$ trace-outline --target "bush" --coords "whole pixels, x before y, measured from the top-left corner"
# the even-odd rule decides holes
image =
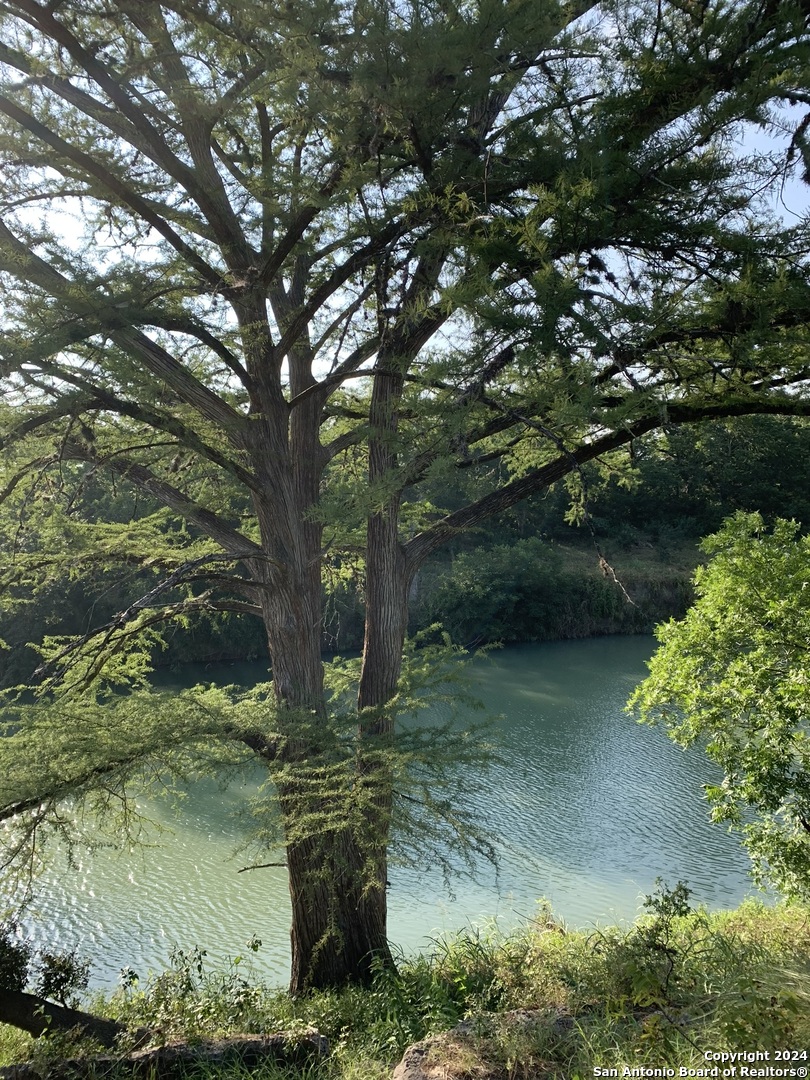
[[[30,946],[18,937],[16,924],[8,922],[0,925],[0,990],[19,992],[23,991],[27,983],[31,954]]]
[[[32,981],[34,993],[57,1002],[65,1006],[75,1004],[78,995],[86,989],[89,981],[90,963],[79,958],[75,950],[68,952],[43,952],[35,955],[29,944],[19,936],[17,925],[13,922],[0,923],[0,990],[22,993]]]
[[[454,640],[472,646],[488,642],[536,641],[583,637],[608,633],[633,633],[649,631],[656,620],[682,603],[668,580],[654,597],[658,582],[642,580],[635,583],[655,605],[635,605],[628,603],[626,595],[608,572],[601,572],[596,552],[591,560],[568,561],[561,549],[534,537],[458,555],[447,572],[433,580],[431,589],[416,607],[415,616],[421,626],[438,621]]]

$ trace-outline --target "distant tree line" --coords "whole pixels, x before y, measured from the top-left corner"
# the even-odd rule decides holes
[[[655,622],[683,614],[692,599],[691,572],[700,538],[718,529],[723,519],[740,509],[810,523],[810,424],[799,418],[752,416],[656,433],[632,444],[625,466],[608,474],[589,464],[576,477],[576,491],[561,483],[453,540],[424,566],[413,593],[411,630],[439,623],[461,644],[574,638],[609,633],[649,632]],[[48,634],[78,634],[105,622],[148,589],[148,572],[140,569],[129,575],[106,575],[106,581],[59,579],[1,624],[0,638],[8,644],[0,679],[5,686],[30,676],[39,658],[26,643]],[[264,633],[258,621],[228,613],[201,613],[176,628],[166,647],[155,654],[156,665],[256,659],[265,655]],[[362,646],[363,619],[361,585],[349,572],[326,587],[324,651],[347,651]],[[93,475],[71,512],[87,520],[127,521],[156,509],[123,481],[114,486]],[[438,483],[431,500],[451,511],[470,494]]]

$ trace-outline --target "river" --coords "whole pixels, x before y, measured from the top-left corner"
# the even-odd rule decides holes
[[[642,895],[653,891],[656,877],[689,883],[695,901],[714,907],[734,906],[751,890],[747,861],[736,840],[708,822],[701,786],[717,776],[699,750],[681,751],[659,730],[638,725],[622,711],[626,698],[642,676],[654,643],[649,637],[614,637],[582,641],[511,646],[471,666],[471,689],[492,716],[501,755],[476,795],[498,827],[499,871],[480,863],[477,880],[457,879],[449,895],[438,866],[391,867],[390,938],[404,952],[428,947],[438,933],[495,920],[505,930],[531,918],[541,897],[547,897],[556,913],[574,927],[633,919]],[[93,986],[114,987],[121,967],[130,966],[142,977],[165,966],[172,947],[205,949],[214,963],[245,952],[245,942],[254,933],[264,942],[252,962],[255,974],[277,984],[286,981],[289,955],[289,904],[283,867],[237,873],[246,857],[233,854],[244,829],[234,815],[246,793],[234,784],[224,791],[214,782],[197,784],[177,809],[155,803],[150,813],[172,831],[152,838],[155,846],[127,857],[108,851],[79,856],[76,870],[55,867],[43,877],[35,911],[25,918],[35,944],[78,949],[93,960]],[[265,677],[260,665],[241,664],[189,671],[188,680],[257,681]]]

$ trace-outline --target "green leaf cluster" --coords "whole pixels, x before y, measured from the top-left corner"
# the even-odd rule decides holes
[[[663,722],[672,737],[683,746],[698,742],[723,771],[722,781],[705,786],[713,819],[740,831],[760,881],[769,881],[788,894],[807,895],[810,890],[810,674],[807,667],[810,638],[810,537],[800,533],[797,523],[778,518],[769,530],[759,514],[738,513],[703,544],[710,561],[695,576],[696,601],[684,620],[663,625],[656,632],[661,645],[650,663],[650,674],[629,702],[644,722]]]
[[[44,865],[50,844],[57,843],[70,855],[78,847],[91,850],[106,844],[125,848],[144,838],[149,819],[140,795],[181,797],[186,784],[200,776],[214,775],[223,783],[237,771],[264,764],[266,779],[244,810],[249,834],[244,847],[257,855],[286,844],[307,843],[322,849],[323,885],[334,891],[345,869],[328,854],[334,837],[351,836],[365,859],[364,879],[369,889],[376,884],[379,815],[389,815],[395,851],[402,860],[423,865],[426,858],[443,869],[447,880],[462,868],[474,873],[479,858],[495,861],[490,820],[459,807],[470,803],[457,797],[474,785],[495,756],[487,723],[461,728],[451,720],[456,706],[473,703],[463,689],[464,653],[445,639],[431,645],[425,639],[409,642],[398,692],[386,708],[386,718],[404,721],[372,739],[362,739],[363,725],[375,722],[376,710],[355,710],[360,661],[337,658],[325,667],[331,709],[326,719],[301,710],[278,709],[271,682],[249,688],[200,686],[175,693],[146,685],[123,694],[100,693],[92,688],[26,703],[7,692],[5,717],[0,734],[0,866],[28,881]],[[450,710],[450,718],[440,723],[416,722],[429,706]],[[385,803],[393,788],[393,812]]]

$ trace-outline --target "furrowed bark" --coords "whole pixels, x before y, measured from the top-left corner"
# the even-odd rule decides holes
[[[266,335],[266,361],[258,378],[266,436],[256,469],[262,480],[263,493],[254,498],[263,544],[268,556],[260,568],[266,582],[261,601],[271,658],[281,740],[279,762],[282,771],[276,785],[286,836],[286,853],[292,909],[290,990],[297,995],[309,989],[339,986],[370,974],[372,956],[386,947],[385,909],[367,901],[366,856],[348,821],[344,789],[332,790],[321,769],[324,749],[330,739],[328,712],[324,696],[321,648],[322,608],[321,560],[322,526],[310,513],[317,499],[321,472],[327,456],[318,439],[320,402],[313,395],[289,416],[286,403],[276,397],[272,386],[262,384],[271,365],[269,339]],[[308,384],[308,362],[305,345],[291,363],[291,392],[300,394]],[[301,824],[309,815],[330,824],[320,831],[310,832]],[[266,453],[267,445],[279,447],[277,454]]]

